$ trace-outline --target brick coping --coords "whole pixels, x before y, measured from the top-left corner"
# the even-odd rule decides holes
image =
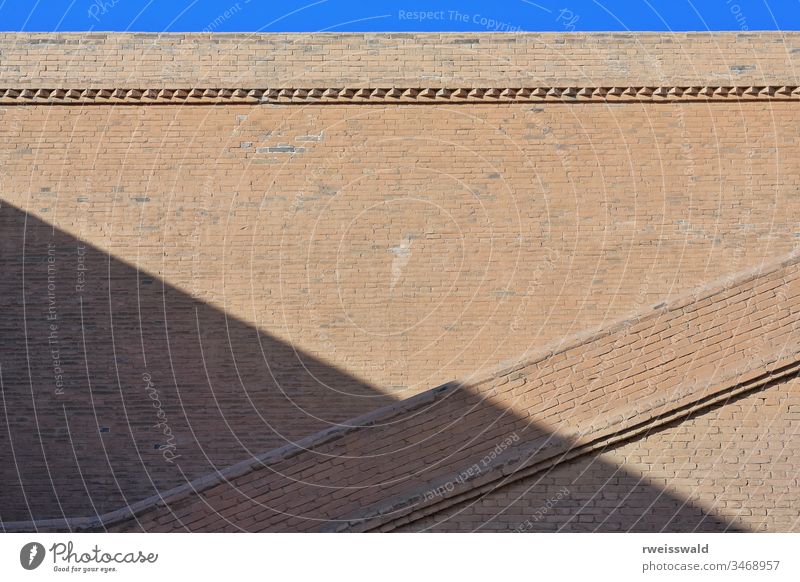
[[[5,531],[68,530],[86,530],[102,528],[131,519],[151,509],[166,505],[254,471],[293,457],[365,427],[380,425],[404,414],[416,411],[468,386],[474,389],[491,382],[500,377],[587,343],[599,340],[637,324],[680,309],[800,262],[800,251],[787,255],[721,278],[664,302],[659,303],[608,325],[587,330],[541,348],[527,352],[509,362],[504,362],[492,369],[447,383],[304,438],[215,472],[100,516],[0,522],[0,527]],[[761,361],[727,375],[721,383],[706,387],[699,395],[695,391],[681,392],[665,409],[643,423],[632,421],[653,410],[646,408],[627,415],[625,410],[613,417],[621,420],[566,436],[582,442],[566,451],[556,451],[545,459],[530,457],[524,465],[513,472],[514,479],[526,476],[540,464],[550,462],[560,454],[559,463],[596,449],[599,438],[605,447],[610,442],[630,438],[641,424],[645,430],[713,405],[722,399],[757,388],[779,377],[794,373],[800,366],[800,360],[793,354],[787,358],[776,357],[771,361]],[[367,510],[362,516],[353,516],[351,523],[338,524],[332,529],[347,529],[356,524],[362,531],[382,525],[374,521],[386,520],[387,510],[383,508]],[[512,478],[508,466],[514,459],[502,458],[503,465],[480,476],[469,493],[478,495],[486,486],[505,476]],[[393,519],[405,516],[419,499],[421,492],[415,491],[390,503]],[[444,500],[455,504],[461,496],[452,496]]]
[[[467,485],[466,491],[449,493],[446,485],[465,473],[453,473],[400,496],[382,502],[377,508],[371,508],[356,515],[343,517],[324,531],[389,531],[516,481],[552,468],[560,464],[650,432],[663,426],[778,381],[797,375],[800,371],[800,360],[795,353],[749,370],[744,369],[733,372],[711,387],[686,395],[684,390],[679,390],[677,396],[669,399],[667,408],[657,399],[615,414],[608,423],[598,427],[593,425],[569,436],[571,440],[565,443],[553,442],[550,436],[526,444],[497,459],[491,468],[472,478],[459,478],[459,482]],[[438,489],[444,493],[435,497],[426,496],[426,492]]]

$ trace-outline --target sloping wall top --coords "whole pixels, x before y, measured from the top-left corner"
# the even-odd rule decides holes
[[[795,255],[776,263],[733,276],[606,328],[574,338],[504,368],[482,380],[454,382],[268,454],[102,518],[38,524],[43,527],[138,529],[141,525],[146,531],[195,530],[296,530],[385,528],[419,517],[497,485],[648,430],[790,374],[797,373],[800,348],[800,256]],[[30,524],[3,524],[8,528],[30,528]]]
[[[191,492],[141,515],[147,530],[172,529],[195,521],[192,529],[232,527],[259,530],[371,529],[418,517],[493,486],[637,434],[797,371],[800,340],[800,255],[730,277],[594,333],[570,339],[543,352],[531,355],[483,380],[456,382],[348,424],[364,427],[331,431],[255,465],[252,469],[197,494]]]

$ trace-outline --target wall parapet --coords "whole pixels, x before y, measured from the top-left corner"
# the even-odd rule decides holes
[[[747,86],[800,85],[800,32],[618,33],[563,33],[325,33],[305,34],[277,33],[246,34],[58,33],[0,33],[0,86],[28,88],[51,87],[335,87],[507,87]]]

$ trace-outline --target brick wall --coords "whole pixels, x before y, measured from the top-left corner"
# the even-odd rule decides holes
[[[0,34],[0,85],[28,87],[69,86],[154,87],[243,87],[284,86],[312,87],[369,86],[464,86],[493,87],[543,85],[570,86],[674,84],[697,85],[793,84],[798,78],[800,34],[789,32],[729,33],[584,33],[562,34],[545,33],[279,34],[11,34]]]
[[[0,492],[0,517],[4,520],[89,515],[111,511],[303,436],[330,423],[343,422],[391,400],[355,378],[155,277],[4,202],[0,208],[0,313],[0,377],[3,389],[3,430],[0,458],[6,478]],[[92,208],[82,203],[85,220],[92,222]]]
[[[576,451],[601,451],[613,442],[637,436],[674,418],[677,412],[728,401],[751,382],[797,372],[799,350],[797,308],[800,297],[800,268],[797,259],[762,274],[756,273],[686,297],[594,335],[499,372],[479,383],[436,391],[406,407],[391,407],[359,428],[319,436],[317,441],[270,456],[195,493],[192,488],[172,496],[165,504],[144,509],[139,516],[112,527],[150,531],[208,530],[290,531],[297,530],[394,528],[440,510],[436,508],[512,478],[566,460]],[[671,503],[658,507],[661,519],[679,499],[666,494]],[[698,513],[689,506],[681,519],[696,520]],[[660,499],[662,493],[650,486],[644,497]],[[743,426],[750,426],[734,406],[732,413]],[[775,435],[792,428],[793,414]],[[613,476],[615,470],[602,462],[602,472]],[[596,490],[603,490],[602,480],[589,480]],[[775,486],[786,487],[788,482],[777,480]]]
[[[548,471],[499,488],[493,492],[401,527],[399,531],[519,531],[523,532],[666,531],[796,531],[800,525],[798,479],[795,460],[799,455],[797,433],[800,422],[800,381],[795,379],[747,396],[602,453],[577,459]]]
[[[798,120],[794,103],[538,106],[322,107],[8,107],[0,113],[9,134],[2,148],[5,201],[239,319],[301,349],[381,390],[402,398],[589,327],[599,325],[720,276],[794,250],[800,235]]]
[[[602,325],[718,277],[794,250],[800,237],[797,103],[778,99],[763,101],[643,103],[367,105],[104,106],[0,105],[0,219],[3,225],[3,334],[0,361],[14,448],[4,447],[1,462],[20,473],[3,493],[2,520],[100,514],[450,380],[474,374],[583,329]],[[0,88],[360,86],[482,86],[678,84],[785,85],[796,81],[797,34],[473,35],[294,35],[0,34]],[[164,462],[164,428],[156,422],[145,376],[158,387],[159,403],[184,454],[179,465]],[[50,274],[56,279],[59,357],[54,359],[50,335]],[[65,390],[56,392],[56,359]],[[56,273],[47,272],[52,244]]]

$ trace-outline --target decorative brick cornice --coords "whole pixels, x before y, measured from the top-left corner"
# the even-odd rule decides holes
[[[307,88],[152,88],[148,89],[116,88],[0,88],[0,105],[45,105],[120,104],[124,105],[181,104],[200,105],[277,103],[284,104],[319,104],[336,103],[359,104],[378,103],[382,104],[401,103],[494,103],[517,102],[529,103],[544,102],[572,103],[591,102],[753,101],[776,100],[800,100],[800,86],[791,85],[773,86],[693,86],[537,87],[452,88],[440,87],[416,88],[389,87],[385,88],[331,87]]]

